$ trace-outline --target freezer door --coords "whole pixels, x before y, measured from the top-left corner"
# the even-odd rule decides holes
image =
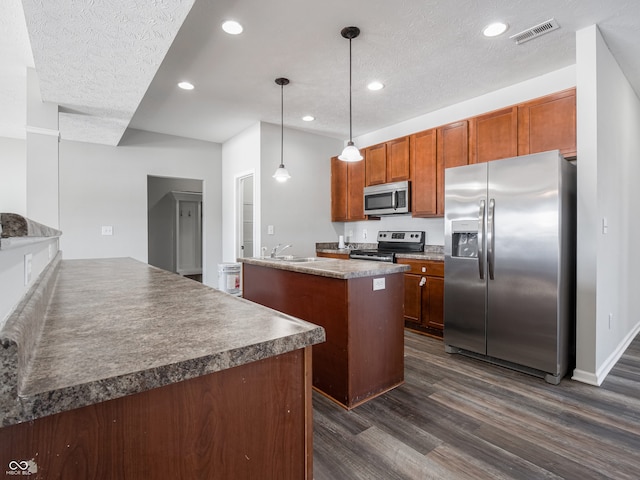
[[[486,355],[485,327],[486,283],[487,276],[484,240],[486,236],[486,219],[487,167],[485,163],[467,166],[445,169],[445,272],[444,303],[444,341],[446,345]]]
[[[487,355],[550,373],[556,373],[558,354],[558,284],[560,251],[559,226],[559,177],[560,161],[557,151],[488,163],[487,238],[488,265],[487,340]]]

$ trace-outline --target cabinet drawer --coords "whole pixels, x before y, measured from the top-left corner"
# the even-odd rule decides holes
[[[444,262],[442,261],[424,260],[410,259],[398,258],[397,263],[409,265],[412,269],[404,273],[433,276],[444,277]]]

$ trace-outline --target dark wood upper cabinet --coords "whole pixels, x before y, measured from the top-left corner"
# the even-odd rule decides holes
[[[365,176],[365,161],[361,161],[357,162],[349,163],[347,168],[348,172],[348,198],[347,202],[348,206],[348,221],[364,220],[368,218],[364,213],[364,198]]]
[[[437,215],[444,215],[444,171],[446,168],[467,165],[469,157],[468,152],[469,137],[468,120],[464,120],[437,128]]]
[[[361,220],[365,220],[364,209],[365,162],[363,161],[350,163],[341,161],[336,157],[331,157],[331,221],[338,222]]]
[[[469,163],[481,163],[504,158],[514,157],[518,155],[518,108],[514,106],[492,112],[472,118],[469,125],[470,135],[470,154]]]
[[[337,156],[331,158],[331,221],[347,221],[348,206],[347,202],[348,196],[348,180],[347,163],[339,160],[338,160]]]
[[[387,142],[386,147],[387,152],[386,179],[387,182],[394,182],[406,180],[409,180],[410,176],[410,136],[404,137]]]
[[[437,133],[436,128],[410,135],[411,181],[412,211],[413,217],[427,217],[437,215]]]
[[[576,89],[574,88],[527,102],[518,106],[518,155],[523,155],[558,149],[565,158],[573,158],[577,156],[576,137]]]
[[[332,221],[363,220],[369,218],[363,215],[363,191],[365,186],[405,180],[411,180],[411,209],[413,217],[438,217],[444,215],[444,172],[447,168],[558,149],[565,158],[575,158],[577,153],[576,142],[576,88],[570,89],[467,119],[362,149],[366,161],[347,165],[332,158]]]
[[[409,136],[407,136],[369,147],[365,149],[366,171],[366,185],[368,186],[406,180],[410,179],[410,143]]]
[[[386,183],[386,144],[384,143],[365,148],[366,176],[366,185],[368,186]]]

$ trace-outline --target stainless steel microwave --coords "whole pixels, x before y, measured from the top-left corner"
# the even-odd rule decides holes
[[[410,213],[410,190],[408,181],[397,182],[364,187],[364,214],[374,216],[406,213]]]

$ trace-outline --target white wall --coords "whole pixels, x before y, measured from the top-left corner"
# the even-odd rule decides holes
[[[235,234],[238,230],[237,220],[238,216],[237,209],[237,194],[236,189],[238,177],[249,174],[254,174],[254,204],[256,210],[254,220],[256,225],[260,225],[260,184],[258,180],[261,174],[260,163],[260,124],[256,123],[223,144],[222,149],[222,230],[223,234],[222,245],[222,261],[227,262],[236,262]],[[259,241],[259,237],[255,241]]]
[[[265,123],[261,125],[261,225],[262,246],[266,246],[269,251],[278,244],[293,244],[286,253],[304,256],[315,256],[315,242],[338,241],[338,229],[331,223],[330,206],[330,158],[341,151],[343,142],[335,139],[285,128],[284,135],[283,161],[292,178],[285,182],[278,182],[271,177],[280,163],[281,147],[281,130],[279,125]],[[269,225],[274,226],[274,234],[270,235],[266,232]]]
[[[640,254],[633,243],[640,233],[633,206],[640,204],[640,195],[632,182],[640,177],[640,102],[605,43],[596,25],[577,32],[578,126],[578,220],[577,365],[572,378],[599,385],[640,329],[640,320],[636,317],[640,304],[637,293],[640,283],[635,274],[640,266]],[[602,230],[605,219],[608,225],[607,234]]]
[[[26,216],[27,212],[26,188],[26,141],[22,139],[12,139],[0,137],[0,212],[11,213],[15,213]]]
[[[22,298],[33,285],[38,277],[58,251],[58,238],[53,238],[35,243],[26,243],[20,246],[0,250],[0,306],[0,329]],[[32,269],[30,282],[25,283],[25,258],[26,254],[31,254]]]
[[[293,178],[284,183],[275,182],[272,176],[280,162],[280,126],[266,123],[257,123],[224,144],[222,149],[223,163],[223,257],[225,262],[236,262],[234,234],[237,230],[236,220],[237,196],[235,191],[238,177],[250,173],[255,174],[254,191],[256,245],[271,249],[278,244],[293,244],[288,253],[306,256],[315,255],[315,243],[322,241],[337,241],[338,229],[330,222],[330,158],[342,149],[342,142],[335,139],[286,128],[284,132],[284,163]],[[267,225],[274,225],[274,235],[267,235]]]
[[[62,140],[60,147],[60,226],[62,231],[61,246],[65,259],[83,258],[132,257],[144,262],[148,261],[147,240],[147,176],[182,177],[203,180],[203,254],[204,282],[213,286],[217,285],[217,265],[221,260],[221,145],[213,143],[129,129],[118,147]],[[101,236],[102,225],[113,226],[113,236]]]
[[[396,124],[392,126],[357,137],[353,140],[359,148],[365,147],[481,114],[508,106],[517,104],[552,93],[576,86],[576,66],[574,65],[469,100]],[[377,232],[381,230],[408,229],[427,232],[427,244],[436,245],[444,245],[444,222],[443,218],[427,219],[412,218],[409,214],[400,216],[384,217],[378,221],[347,222],[343,225],[345,238],[350,242],[376,242]],[[366,230],[367,238],[362,234]]]

